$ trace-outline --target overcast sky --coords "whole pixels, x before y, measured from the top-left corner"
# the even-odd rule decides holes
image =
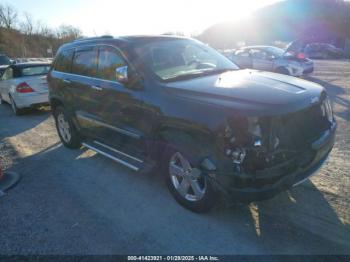
[[[195,33],[199,33],[210,25],[223,21],[238,20],[251,16],[252,12],[258,8],[272,3],[279,0],[243,0],[239,1],[229,0],[119,0],[61,0],[57,1],[41,0],[11,0],[6,3],[14,7],[21,13],[26,12],[30,13],[35,20],[40,20],[49,26],[55,28],[62,24],[69,24],[80,28],[85,36],[91,36],[105,34],[119,35],[142,34],[158,34],[171,31],[181,31],[187,34]]]

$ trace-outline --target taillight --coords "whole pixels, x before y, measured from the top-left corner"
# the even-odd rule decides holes
[[[23,83],[18,84],[16,88],[16,91],[20,93],[27,93],[34,92],[34,90],[25,82],[21,82]]]
[[[303,53],[298,53],[297,56],[298,59],[305,59],[305,54]]]

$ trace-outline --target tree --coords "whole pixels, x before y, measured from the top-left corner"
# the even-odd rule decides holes
[[[82,33],[80,29],[72,26],[70,25],[65,25],[63,24],[58,28],[56,33],[58,38],[63,40],[65,41],[69,41],[77,39],[82,37]]]
[[[16,9],[9,5],[4,5],[0,4],[0,26],[9,29],[14,29],[18,21],[18,13]]]
[[[24,18],[20,25],[21,25],[21,30],[24,34],[28,35],[32,35],[34,32],[34,22],[32,16],[28,13],[24,13]]]

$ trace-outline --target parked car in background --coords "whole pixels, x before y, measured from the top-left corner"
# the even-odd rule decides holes
[[[0,80],[0,104],[6,102],[10,104],[14,113],[18,115],[22,113],[24,108],[39,106],[44,104],[48,104],[48,89],[46,77],[50,67],[50,63],[22,63],[18,64],[14,64],[7,67]]]
[[[193,39],[165,36],[131,36],[119,38],[105,37],[79,40],[63,45],[59,50],[48,76],[50,102],[59,137],[67,148],[78,148],[82,145],[115,161],[135,171],[146,172],[152,170],[163,175],[170,192],[179,203],[189,209],[197,212],[206,211],[216,203],[218,194],[222,192],[233,199],[260,200],[270,197],[304,181],[322,165],[333,147],[336,124],[326,90],[320,85],[290,76],[248,69],[240,69],[228,59],[211,48]],[[272,50],[275,60],[281,52]]]
[[[304,57],[296,56],[293,55],[280,48],[272,46],[248,46],[239,49],[227,57],[231,60],[241,68],[250,68],[259,70],[268,71],[289,75],[294,76],[301,76],[309,74],[313,72],[314,68],[313,61]]]
[[[341,49],[334,46],[330,44],[322,43],[310,43],[312,44],[307,44],[303,51],[305,53],[307,57],[314,59],[321,59],[342,58],[344,55],[344,51]]]
[[[7,67],[12,64],[10,59],[5,55],[4,54],[0,54],[0,78],[1,76]]]
[[[309,39],[297,39],[297,40],[290,42],[286,48],[286,52],[290,53],[296,56],[301,56],[313,59],[332,59],[341,58],[345,56],[345,53],[343,49],[335,47],[334,45],[327,43],[322,43],[313,41],[315,40]]]

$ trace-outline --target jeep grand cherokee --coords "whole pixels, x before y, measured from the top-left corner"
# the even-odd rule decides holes
[[[170,192],[180,204],[193,211],[199,212],[209,210],[217,201],[220,191],[233,199],[254,200],[265,199],[304,181],[322,165],[333,147],[336,126],[330,102],[325,89],[320,85],[300,79],[273,73],[250,70],[241,70],[229,60],[211,48],[195,40],[168,36],[135,36],[114,38],[106,36],[79,40],[63,45],[59,50],[48,76],[50,101],[59,136],[63,144],[70,148],[78,148],[82,145],[103,155],[135,171],[142,172],[157,172],[163,174]]]

